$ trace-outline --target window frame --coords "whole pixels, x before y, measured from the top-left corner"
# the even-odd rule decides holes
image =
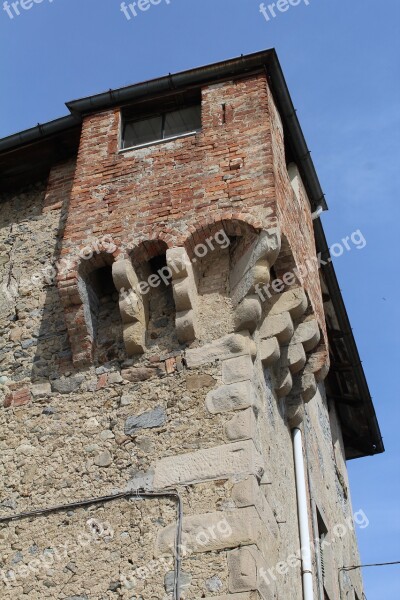
[[[170,142],[179,139],[196,135],[202,131],[202,106],[201,102],[191,102],[180,106],[170,107],[164,111],[156,110],[138,115],[137,118],[130,118],[124,115],[123,110],[120,113],[120,120],[119,153],[123,153],[129,151]],[[171,136],[159,138],[143,143],[130,146],[125,146],[125,129],[128,124],[138,122],[144,121],[153,117],[161,117],[161,133],[164,137],[166,120],[168,115],[177,111],[193,107],[198,107],[200,111],[200,127],[196,129],[181,133]]]

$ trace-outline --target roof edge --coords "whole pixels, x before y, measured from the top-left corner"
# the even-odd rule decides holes
[[[0,153],[19,149],[20,147],[30,143],[34,143],[48,136],[63,132],[69,129],[81,124],[82,120],[78,115],[72,115],[72,114],[36,126],[11,135],[4,138],[0,139]]]
[[[364,454],[364,456],[383,453],[385,450],[381,433],[373,402],[368,385],[353,332],[332,261],[327,259],[331,258],[322,224],[318,218],[314,222],[314,230],[317,248],[326,264],[322,264],[322,268],[328,288],[334,307],[340,329],[345,335],[345,344],[349,355],[354,376],[356,382],[367,413],[371,436],[374,440],[375,448],[368,454]]]

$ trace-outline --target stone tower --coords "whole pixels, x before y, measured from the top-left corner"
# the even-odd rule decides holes
[[[68,103],[71,115],[0,141],[1,205],[0,215],[1,355],[1,407],[0,585],[2,599],[104,599],[289,600],[362,599],[362,584],[359,571],[345,572],[341,568],[359,563],[345,461],[384,451],[376,417],[318,216],[326,204],[274,50],[270,50]],[[366,527],[367,515],[356,510],[355,524]],[[42,514],[23,515],[41,508]]]

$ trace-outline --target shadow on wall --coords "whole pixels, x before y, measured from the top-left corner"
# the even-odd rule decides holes
[[[71,355],[64,316],[58,292],[52,276],[54,263],[59,259],[62,235],[65,224],[69,195],[68,184],[65,185],[61,203],[47,193],[48,181],[42,181],[1,197],[0,233],[1,254],[5,257],[1,263],[1,318],[5,343],[1,371],[15,384],[27,379],[37,381],[57,376],[59,361],[65,360],[70,363]]]
[[[168,248],[165,242],[161,241],[142,242],[131,254],[131,258],[134,268],[140,282],[148,282],[151,276],[156,276],[156,286],[147,286],[148,290],[143,300],[146,307],[147,321],[145,340],[147,351],[154,353],[161,352],[169,352],[182,347],[177,338],[175,325],[176,311],[171,282],[156,274],[166,272],[167,266],[166,253]]]

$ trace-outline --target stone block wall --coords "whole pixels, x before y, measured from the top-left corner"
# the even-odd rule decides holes
[[[53,166],[48,181],[3,198],[0,234],[2,304],[0,458],[2,516],[127,490],[178,490],[183,500],[181,598],[228,600],[297,600],[302,596],[300,559],[286,569],[280,564],[298,550],[298,526],[291,435],[293,425],[305,427],[313,498],[330,529],[352,516],[339,427],[334,411],[329,412],[323,391],[328,359],[318,273],[291,284],[261,301],[256,288],[282,272],[288,262],[294,266],[316,255],[307,198],[294,196],[286,168],[281,125],[263,74],[202,89],[203,130],[197,135],[148,148],[118,153],[119,110],[112,110],[85,117],[77,160]],[[111,598],[171,599],[173,580],[173,546],[177,528],[176,507],[169,499],[127,501],[0,526],[0,580],[4,598],[100,599]],[[333,543],[332,572],[356,555],[354,532]],[[86,546],[46,565],[43,555],[55,554],[59,540],[76,539],[83,531],[92,536]],[[139,284],[169,266],[171,279],[140,292]],[[213,238],[214,247],[199,257],[195,248]],[[331,577],[329,594],[337,598],[337,582]],[[347,585],[362,586],[355,573]],[[37,571],[29,563],[38,557]]]

